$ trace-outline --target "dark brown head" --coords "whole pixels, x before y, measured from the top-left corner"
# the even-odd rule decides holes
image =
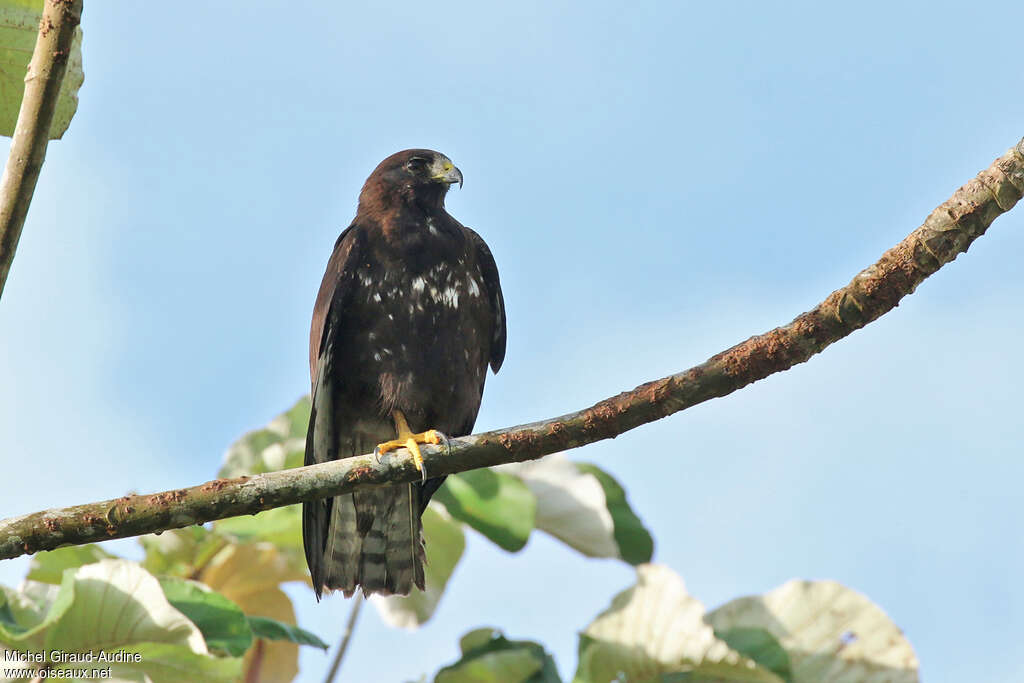
[[[423,149],[411,149],[396,153],[383,160],[368,178],[360,194],[359,207],[360,214],[405,206],[428,210],[443,208],[445,196],[450,185],[458,182],[461,188],[463,178],[459,169],[455,167],[449,158],[439,152]]]

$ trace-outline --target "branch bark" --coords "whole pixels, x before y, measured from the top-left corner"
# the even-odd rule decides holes
[[[76,28],[80,23],[83,0],[46,0],[34,49],[25,80],[25,87],[8,159],[0,184],[0,298],[3,292],[45,156],[51,127]]]
[[[334,658],[323,683],[333,683],[337,675],[351,639],[360,610],[365,600],[362,593],[356,593],[344,631]]]
[[[578,412],[543,421],[452,440],[449,454],[434,448],[424,449],[424,462],[431,475],[451,474],[476,468],[529,460],[606,439],[708,400],[727,395],[751,383],[801,363],[892,309],[927,277],[965,251],[998,216],[1012,208],[1024,193],[1024,144],[1023,140],[932,212],[920,227],[812,310],[802,314],[787,325],[753,337],[688,370],[643,385]],[[70,544],[79,544],[156,532],[349,492],[357,488],[413,481],[420,477],[407,451],[402,450],[379,459],[366,455],[289,470],[227,480],[217,480],[189,488],[44,511],[0,521],[0,560]]]

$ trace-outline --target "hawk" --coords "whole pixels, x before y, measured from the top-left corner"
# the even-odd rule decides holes
[[[306,558],[318,600],[324,591],[341,590],[348,598],[360,587],[364,594],[408,594],[413,585],[424,589],[424,554],[420,516],[445,477],[427,478],[417,443],[442,443],[447,436],[471,434],[480,405],[488,366],[496,373],[503,363],[506,343],[505,309],[495,260],[482,238],[446,212],[443,201],[451,184],[463,182],[462,174],[445,155],[426,149],[397,152],[380,163],[362,186],[355,219],[336,241],[314,307],[310,337],[312,407],[305,452],[306,465],[362,454],[408,447],[424,477],[421,482],[368,489],[303,504],[303,536]]]

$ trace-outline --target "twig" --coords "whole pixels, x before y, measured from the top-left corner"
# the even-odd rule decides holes
[[[253,655],[249,663],[248,669],[245,673],[245,683],[259,683],[260,681],[262,667],[266,652],[266,644],[265,640],[261,638],[257,638],[252,649]]]
[[[338,649],[325,679],[325,683],[333,683],[347,649],[361,608],[364,601],[362,594],[357,593],[353,601],[353,603]]]
[[[2,295],[45,156],[51,127],[76,28],[80,22],[82,10],[82,0],[45,0],[38,36],[25,80],[25,88],[7,163],[0,181],[0,297]]]
[[[425,464],[434,477],[504,463],[524,461],[609,438],[713,398],[724,396],[753,382],[801,363],[892,309],[930,275],[964,251],[1000,215],[1012,208],[1024,193],[1024,139],[932,212],[920,227],[816,307],[785,326],[751,338],[686,371],[648,383],[579,412],[531,424],[451,440],[449,455],[436,448],[423,451]],[[187,526],[353,491],[357,488],[415,481],[421,476],[404,448],[377,461],[371,454],[257,476],[215,481],[190,488],[50,510],[0,521],[0,560],[74,543],[78,544],[131,536]]]

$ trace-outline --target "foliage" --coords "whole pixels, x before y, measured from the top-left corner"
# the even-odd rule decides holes
[[[536,507],[536,500],[524,483],[514,476],[487,469],[480,469],[449,476],[435,495],[436,500],[447,508],[452,517],[465,523],[491,540],[503,549],[512,552],[520,551],[526,544],[534,524]]]
[[[7,610],[0,611],[0,645],[24,652],[44,652],[55,648],[87,656],[130,649],[142,655],[137,667],[180,668],[185,681],[194,675],[207,680],[230,680],[251,673],[254,666],[265,680],[290,680],[297,672],[298,645],[328,648],[319,637],[295,626],[291,602],[280,588],[282,582],[307,579],[303,568],[297,568],[292,559],[268,542],[235,537],[227,533],[196,526],[140,538],[147,555],[141,564],[113,558],[96,546],[69,547],[36,555],[21,591],[3,588]],[[111,611],[109,597],[120,592],[133,596],[128,606],[141,611],[126,623],[156,623],[143,635],[112,633],[103,618],[131,617],[124,609]],[[193,639],[154,651],[149,642],[162,643],[185,627]],[[100,648],[96,643],[77,640],[79,631],[108,634]],[[161,668],[153,680],[177,680]],[[91,593],[82,592],[80,577],[88,576]],[[89,602],[92,595],[104,594],[104,603]],[[67,617],[63,611],[65,605],[77,608]],[[258,643],[261,657],[251,656]],[[64,624],[67,618],[69,626],[59,628],[47,626]],[[98,568],[114,567],[104,574]]]
[[[319,637],[296,626],[293,605],[280,586],[289,581],[308,582],[301,544],[301,513],[297,506],[269,510],[256,516],[222,520],[209,527],[194,526],[139,538],[146,555],[140,564],[117,560],[156,582],[167,608],[182,621],[191,624],[198,638],[193,651],[215,662],[190,663],[182,669],[208,680],[218,680],[219,671],[229,681],[240,675],[255,675],[264,680],[291,680],[298,673],[298,647],[303,644],[324,649],[328,647]],[[22,612],[34,604],[38,623],[48,617],[43,603],[32,603],[30,597],[41,592],[36,586],[61,583],[71,573],[113,557],[96,545],[85,545],[36,554],[22,592],[7,590],[8,603],[22,606]],[[9,648],[25,651],[42,651],[49,641],[4,638],[0,633],[0,643]],[[264,440],[283,448],[289,432],[279,426],[291,413],[287,413],[259,433],[277,435]],[[187,653],[163,648],[160,653],[166,667],[183,658]],[[229,450],[229,457],[240,457],[252,452],[244,450],[248,444],[237,444]],[[124,649],[128,642],[113,641],[106,644],[111,648]],[[72,650],[63,638],[59,649]],[[158,662],[147,654],[146,662]],[[174,680],[157,676],[153,680]]]
[[[188,628],[193,640],[159,651],[164,667],[178,661],[210,680],[252,675],[255,666],[264,680],[291,680],[296,674],[299,645],[327,648],[322,639],[295,626],[294,609],[279,585],[291,581],[308,582],[302,546],[300,505],[139,538],[146,555],[139,564],[117,559],[96,545],[70,547],[35,555],[23,592],[7,591],[6,614],[22,616],[22,622],[10,617],[10,631],[0,642],[14,650],[45,646],[45,640],[27,641],[29,628],[59,619],[48,602],[32,602],[31,596],[49,594],[38,586],[62,583],[66,578],[104,562],[117,562],[150,587],[145,600],[169,616],[168,628]],[[597,467],[576,465],[560,454],[535,463],[471,472],[450,477],[422,516],[427,549],[426,590],[404,597],[376,597],[372,601],[386,622],[398,627],[417,628],[432,616],[463,553],[467,527],[512,553],[524,548],[534,527],[562,540],[586,555],[638,562],[650,559],[654,544],[616,482]],[[309,398],[302,399],[263,428],[248,432],[227,450],[219,476],[254,474],[302,464],[305,431],[309,416]],[[535,680],[557,680],[554,664],[539,645],[510,641],[494,633],[463,654],[473,660],[444,674],[447,680],[457,681],[469,671],[493,670],[503,681],[506,664],[544,677]],[[122,649],[133,644],[127,640],[104,645]],[[61,601],[73,600],[73,594],[61,594]],[[24,614],[37,615],[27,622]]]
[[[763,595],[739,598],[707,614],[707,622],[729,642],[743,642],[761,655],[759,661],[779,661],[777,653],[780,648],[787,653],[790,664],[780,671],[791,671],[791,681],[847,680],[868,683],[910,683],[917,680],[918,663],[912,648],[900,629],[875,605],[862,595],[833,581],[805,581],[793,580]]]
[[[581,633],[576,683],[608,681],[744,681],[769,683],[829,680],[871,680],[917,681],[917,663],[910,645],[882,612],[860,595],[831,582],[792,582],[761,597],[740,598],[709,613],[686,590],[681,578],[665,567],[647,564],[653,555],[653,539],[631,506],[621,485],[596,465],[576,463],[559,453],[536,461],[449,476],[423,516],[427,547],[427,590],[405,597],[375,597],[371,600],[385,621],[395,627],[416,628],[432,616],[463,553],[466,526],[511,553],[524,548],[533,529],[543,531],[589,557],[620,559],[637,566],[637,584],[614,598],[612,605]],[[437,672],[435,682],[456,683],[463,681],[558,681],[558,671],[541,644],[509,639],[493,628],[472,630],[461,642],[461,659]],[[239,474],[278,464],[300,465],[309,399],[303,399],[264,429],[251,432],[227,452],[223,473]],[[284,553],[300,554],[301,521],[298,509],[284,508],[273,518],[235,518],[215,525],[245,538],[274,538]],[[829,618],[807,616],[827,611]]]
[[[262,473],[301,466],[304,461],[305,438],[311,411],[311,404],[308,396],[300,399],[287,411],[275,418],[264,427],[246,433],[227,449],[218,477],[227,478]]]
[[[467,633],[460,641],[461,658],[456,663],[441,669],[434,679],[435,683],[481,683],[488,681],[507,683],[559,683],[560,679],[553,659],[540,644],[529,641],[509,641],[498,629],[482,628]]]
[[[76,654],[76,659],[48,663],[53,671],[80,668],[79,659],[104,667],[109,659],[122,660],[110,662],[115,679],[135,679],[144,676],[163,681],[195,680],[230,681],[241,673],[241,659],[212,656],[198,627],[168,602],[157,579],[135,563],[117,559],[105,559],[95,563],[65,570],[59,586],[27,582],[20,592],[3,589],[3,600],[10,608],[6,613],[11,619],[0,622],[0,645],[11,650],[36,653],[59,651]]]
[[[708,613],[671,569],[651,563],[653,539],[630,504],[621,485],[600,468],[556,454],[537,461],[450,476],[422,516],[427,551],[426,590],[404,597],[375,597],[371,600],[386,623],[414,630],[432,617],[464,552],[469,528],[511,553],[525,548],[533,529],[541,530],[588,557],[617,559],[636,566],[637,583],[613,598],[611,605],[580,633],[575,683],[717,681],[760,683],[803,683],[813,681],[917,681],[917,661],[909,644],[884,613],[862,596],[833,582],[792,581],[762,596],[739,598]],[[286,681],[297,675],[298,646],[328,647],[319,637],[296,626],[293,607],[280,585],[293,580],[309,584],[302,546],[300,505],[139,538],[146,555],[140,563],[115,558],[94,544],[36,554],[23,587],[17,591],[0,587],[0,648],[36,652],[55,647],[84,656],[117,651],[141,654],[141,661],[117,664],[119,675],[133,680],[146,675],[155,681],[252,679]],[[552,656],[538,642],[511,639],[489,626],[469,632],[460,641],[461,658],[436,672],[435,683],[553,683],[561,680]],[[220,476],[236,476],[301,465],[309,402],[305,397],[265,427],[245,434],[227,450]],[[112,619],[111,601],[132,618],[122,630]],[[99,644],[96,633],[114,634]]]
[[[375,597],[372,601],[386,623],[403,628],[416,628],[431,618],[464,551],[464,527],[469,527],[508,552],[516,552],[525,547],[534,528],[549,534],[588,556],[621,559],[635,565],[652,559],[653,539],[629,504],[621,486],[609,475],[596,466],[573,463],[561,453],[537,461],[451,475],[435,495],[423,519],[427,552],[426,591],[406,597]],[[304,441],[310,413],[309,397],[305,396],[263,428],[248,432],[227,450],[219,476],[232,477],[303,465]],[[297,505],[251,516],[219,521],[214,527],[242,538],[270,541],[291,558],[298,572],[305,572],[301,543],[301,513]]]
[[[918,664],[911,646],[885,614],[863,596],[834,582],[791,581],[764,595],[737,599],[707,614],[700,602],[688,594],[681,578],[668,568],[647,563],[637,567],[637,583],[614,597],[610,606],[579,634],[579,663],[572,683],[628,682],[633,683],[819,683],[823,681],[859,683],[910,683],[918,681]],[[462,658],[438,671],[434,683],[462,683],[492,681],[506,683],[547,683],[561,680],[543,646],[529,641],[510,641],[493,628],[471,630],[461,641]]]

